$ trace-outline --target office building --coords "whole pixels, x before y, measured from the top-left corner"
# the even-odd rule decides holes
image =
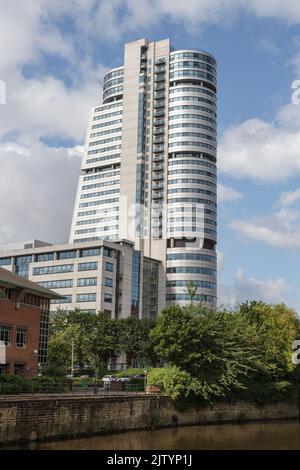
[[[149,259],[153,258],[162,262],[161,292],[162,304],[190,302],[187,286],[189,282],[198,287],[194,302],[203,302],[214,307],[216,303],[216,270],[217,215],[216,176],[216,90],[216,61],[212,55],[201,50],[173,50],[168,39],[154,42],[143,39],[125,44],[124,64],[107,72],[103,84],[103,104],[94,107],[90,116],[69,241],[73,246],[103,240],[131,240],[136,250]]]
[[[144,256],[142,252],[134,249],[133,242],[122,240],[113,242],[105,240],[72,244],[54,245],[34,240],[0,247],[0,266],[12,272],[37,283],[44,288],[53,290],[62,296],[51,301],[51,311],[54,312],[58,309],[71,310],[78,308],[85,312],[95,314],[100,311],[105,311],[113,318],[125,318],[129,316],[136,316],[142,318],[155,318],[164,305],[163,290],[159,278],[163,275],[161,262]]]

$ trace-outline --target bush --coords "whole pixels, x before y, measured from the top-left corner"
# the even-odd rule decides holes
[[[186,372],[182,370],[175,366],[168,366],[170,367],[158,368],[154,368],[149,370],[147,378],[147,385],[157,386],[161,388],[164,393],[171,398],[175,400],[183,396],[187,397],[190,393],[191,376]]]
[[[13,375],[6,374],[4,375],[0,375],[0,394],[3,395],[7,394],[34,393],[40,392],[51,393],[59,393],[63,392],[68,391],[68,380],[64,378],[60,377],[48,377],[42,376],[27,378],[25,378]]]
[[[136,375],[144,375],[144,369],[140,368],[132,368],[124,371],[118,372],[117,371],[114,375],[117,377],[126,377],[130,378]]]

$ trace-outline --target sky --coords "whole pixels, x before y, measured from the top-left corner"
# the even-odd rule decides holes
[[[219,305],[233,305],[237,302],[254,299],[275,303],[284,302],[300,312],[299,268],[300,262],[300,103],[300,81],[300,4],[297,0],[132,0],[0,0],[0,244],[33,238],[53,242],[67,242],[70,227],[89,112],[91,107],[101,103],[101,86],[104,72],[123,63],[123,46],[125,42],[145,37],[152,41],[170,37],[174,49],[189,48],[204,49],[214,54],[218,62],[218,192],[219,198],[218,237]]]

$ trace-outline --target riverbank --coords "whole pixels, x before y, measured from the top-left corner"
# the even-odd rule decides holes
[[[107,397],[87,396],[57,396],[51,397],[36,396],[31,398],[15,397],[0,398],[0,445],[15,444],[37,441],[47,441],[91,436],[99,434],[110,434],[123,431],[154,429],[165,427],[207,424],[218,424],[236,422],[258,421],[299,418],[299,402],[277,403],[260,406],[253,403],[244,402],[230,403],[218,403],[212,406],[200,407],[192,406],[184,410],[178,410],[173,401],[166,397],[141,395],[135,396],[111,396]]]

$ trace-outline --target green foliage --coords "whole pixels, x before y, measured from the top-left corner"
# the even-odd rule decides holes
[[[208,311],[199,306],[181,307],[177,305],[169,307],[164,310],[151,334],[156,353],[169,366],[176,366],[180,372],[189,374],[189,379],[183,374],[177,384],[182,396],[195,396],[210,402],[233,395],[262,401],[268,397],[272,401],[287,394],[291,389],[293,366],[291,362],[291,345],[297,334],[296,312],[282,305],[271,306],[261,303],[243,305],[236,312],[222,311]],[[165,392],[173,397],[172,387],[164,387]],[[165,377],[169,368],[159,371]]]
[[[146,319],[141,319],[134,317],[130,317],[125,319],[120,320],[119,324],[120,330],[120,347],[126,354],[128,363],[131,364],[135,362],[141,363],[146,365],[156,363],[157,359],[154,352],[150,336],[149,334],[154,325],[153,321]]]
[[[131,369],[127,369],[124,371],[116,372],[116,373],[112,375],[115,375],[117,377],[128,377],[128,378],[132,377],[136,375],[140,375],[144,374],[145,369],[141,368],[133,368]]]
[[[192,378],[190,374],[182,370],[175,366],[171,366],[163,368],[154,368],[149,370],[147,378],[147,385],[154,385],[160,387],[166,395],[176,400],[183,396],[186,397],[189,395]]]
[[[65,378],[63,379],[60,377],[51,377],[39,376],[37,377],[25,378],[13,375],[4,374],[0,376],[0,395],[10,394],[31,393],[41,392],[52,393],[60,393],[68,390],[68,382]]]

